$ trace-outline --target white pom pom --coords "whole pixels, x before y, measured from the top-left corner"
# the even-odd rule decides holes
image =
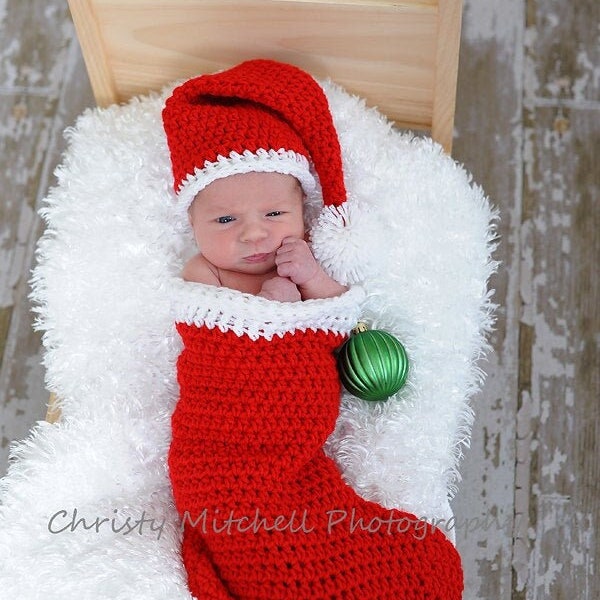
[[[363,282],[367,274],[377,269],[379,262],[377,258],[385,245],[385,240],[381,239],[383,229],[374,210],[367,205],[354,201],[349,201],[338,207],[328,206],[323,208],[311,232],[311,244],[314,255],[328,274],[344,285],[351,285]],[[376,244],[373,240],[380,240]]]

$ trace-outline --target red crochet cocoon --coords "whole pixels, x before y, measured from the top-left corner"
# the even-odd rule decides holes
[[[324,331],[289,332],[270,340],[180,323],[176,325],[185,345],[177,363],[180,398],[173,416],[169,465],[176,506],[185,524],[182,553],[191,592],[200,599],[351,599],[372,600],[399,599],[460,600],[464,582],[459,554],[443,533],[408,513],[389,510],[359,497],[343,480],[334,462],[325,455],[322,447],[334,427],[339,410],[340,386],[333,351],[344,341],[342,336]]]

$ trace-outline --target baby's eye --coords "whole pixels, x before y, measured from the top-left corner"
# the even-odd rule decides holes
[[[221,224],[226,224],[231,222],[235,219],[231,216],[223,216],[217,218],[216,221]]]
[[[265,216],[271,217],[275,217],[280,216],[284,213],[281,211],[272,211],[266,214],[268,215]]]

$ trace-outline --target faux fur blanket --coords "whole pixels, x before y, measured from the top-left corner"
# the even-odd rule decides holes
[[[180,555],[181,530],[173,504],[166,463],[171,433],[170,420],[178,394],[174,365],[182,346],[172,317],[186,292],[179,277],[182,264],[194,247],[187,223],[175,214],[169,159],[160,113],[170,88],[162,94],[134,99],[126,105],[87,111],[67,133],[70,144],[42,212],[48,226],[39,244],[32,294],[44,339],[48,388],[61,398],[62,418],[58,424],[38,423],[26,440],[14,445],[8,474],[0,481],[0,592],[3,597],[26,599],[190,599]],[[455,491],[462,448],[468,443],[473,415],[468,399],[479,389],[483,375],[476,363],[487,349],[485,336],[492,324],[492,306],[486,284],[496,265],[492,259],[495,214],[484,194],[465,171],[430,140],[398,132],[378,113],[329,82],[323,83],[340,137],[349,199],[343,215],[313,208],[312,248],[328,272],[344,284],[360,284],[366,293],[361,316],[374,327],[388,330],[403,341],[412,362],[407,386],[388,402],[370,404],[345,394],[335,432],[325,447],[357,494],[390,508],[397,507],[441,524],[451,516],[448,501]]]

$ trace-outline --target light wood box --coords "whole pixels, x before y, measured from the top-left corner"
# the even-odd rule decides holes
[[[96,100],[99,106],[124,102],[133,96],[157,90],[175,81],[227,68],[249,58],[270,58],[297,65],[318,78],[330,78],[351,93],[359,95],[402,128],[425,130],[450,153],[452,145],[462,8],[462,0],[147,0],[68,0]],[[57,421],[60,412],[52,396],[47,417],[51,421]]]

